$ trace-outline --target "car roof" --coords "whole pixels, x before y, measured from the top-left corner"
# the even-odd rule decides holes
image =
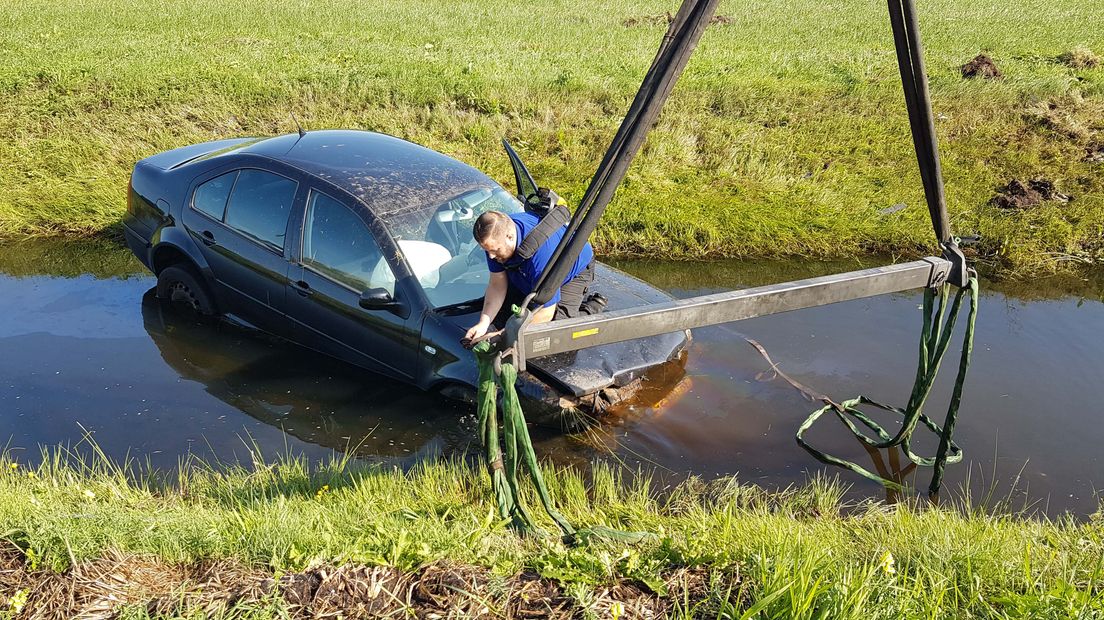
[[[236,152],[256,154],[289,164],[331,183],[361,200],[378,216],[384,217],[436,206],[464,193],[498,185],[484,173],[464,163],[432,150],[389,135],[359,130],[320,130],[307,132],[301,137],[297,134],[290,134],[248,143]]]

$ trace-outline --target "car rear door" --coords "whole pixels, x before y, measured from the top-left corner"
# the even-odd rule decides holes
[[[313,187],[307,197],[297,241],[286,294],[287,312],[291,323],[292,339],[304,345],[377,372],[409,381],[413,375],[414,351],[418,344],[421,313],[412,309],[403,290],[397,290],[393,268],[382,250],[379,235],[386,234],[371,225],[375,219],[363,206],[337,192],[326,192]],[[408,312],[363,309],[359,303],[362,292],[375,288],[383,288],[400,301],[407,303]]]
[[[307,193],[292,171],[276,171],[259,167],[238,167],[218,170],[199,177],[193,185],[188,204],[182,211],[184,226],[206,260],[214,275],[216,300],[222,312],[236,315],[264,330],[281,335],[285,331],[284,302],[289,263],[285,239],[290,215]]]

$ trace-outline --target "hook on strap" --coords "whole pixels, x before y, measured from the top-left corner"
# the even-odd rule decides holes
[[[941,244],[942,250],[942,257],[951,263],[951,267],[947,277],[947,283],[961,289],[968,286],[973,271],[968,267],[966,259],[958,244],[958,238],[953,238],[949,241]]]

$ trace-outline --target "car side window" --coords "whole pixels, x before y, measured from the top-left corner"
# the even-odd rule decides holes
[[[347,206],[317,191],[312,191],[309,199],[303,235],[302,260],[304,265],[319,273],[360,292],[373,288],[384,288],[393,294],[395,278],[371,232],[363,220]]]
[[[216,220],[222,221],[224,217],[228,198],[238,174],[238,170],[214,178],[205,182],[196,188],[193,198],[193,207]]]
[[[225,224],[279,250],[283,250],[285,232],[297,186],[297,182],[282,176],[255,169],[243,169],[239,173],[230,195],[224,219]]]

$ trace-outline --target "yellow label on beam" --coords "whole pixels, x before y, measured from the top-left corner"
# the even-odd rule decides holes
[[[599,328],[592,328],[572,333],[572,339],[577,339],[583,337],[594,335],[599,333]]]

